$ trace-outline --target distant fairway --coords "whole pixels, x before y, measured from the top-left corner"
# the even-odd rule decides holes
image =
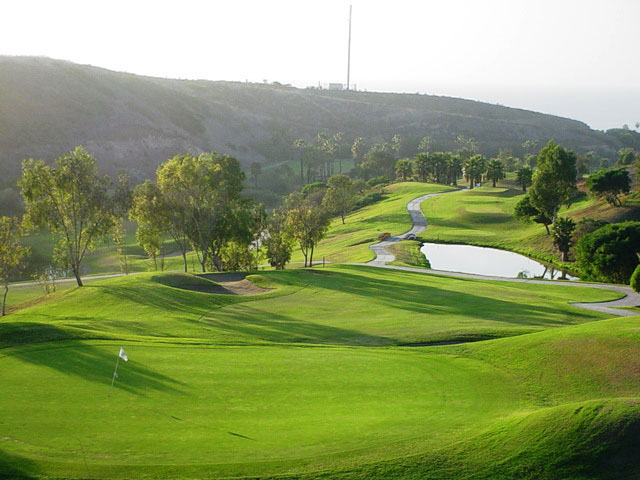
[[[390,185],[384,188],[387,194],[384,200],[357,210],[346,216],[344,226],[340,218],[334,219],[332,223],[326,238],[319,243],[314,254],[315,263],[322,262],[323,256],[328,261],[333,263],[362,262],[372,260],[375,256],[369,248],[371,244],[376,243],[380,234],[388,232],[392,235],[398,235],[406,232],[411,229],[412,223],[406,208],[407,202],[419,196],[431,193],[453,191],[455,187],[437,184],[414,182],[405,182]],[[293,260],[299,261],[303,259],[301,252],[295,251]]]
[[[538,258],[559,262],[558,253],[554,250],[550,236],[546,235],[544,225],[523,222],[513,216],[514,207],[524,194],[521,190],[512,188],[483,186],[470,190],[466,190],[428,199],[422,205],[422,211],[428,220],[429,228],[419,236],[426,241],[434,241],[473,244],[507,249]],[[616,208],[612,207],[605,202],[584,196],[573,203],[569,208],[563,207],[558,214],[568,216],[577,221],[586,217],[603,219],[610,222],[620,221],[624,219],[637,219],[640,211],[637,201],[630,198],[626,207]]]
[[[183,288],[211,285],[211,281],[185,274],[146,274],[100,280],[9,316],[0,326],[0,427],[0,471],[8,478],[196,478],[292,476],[296,478],[443,478],[457,471],[456,478],[492,478],[494,455],[510,455],[521,441],[538,456],[505,464],[505,471],[516,471],[524,465],[538,473],[558,451],[570,459],[585,447],[566,438],[541,444],[529,428],[521,431],[521,419],[529,419],[543,432],[567,410],[529,417],[545,408],[595,399],[636,397],[639,388],[633,376],[640,353],[634,318],[599,322],[605,315],[569,306],[568,301],[613,299],[617,293],[587,288],[466,280],[355,266],[338,266],[324,269],[265,272],[249,278],[270,292],[246,297],[205,294]],[[616,400],[607,407],[619,421],[634,422],[633,411]],[[427,347],[404,347],[399,345],[483,339],[508,336],[494,341]],[[121,363],[115,387],[109,387],[119,347],[124,346],[131,361]],[[625,346],[610,358],[607,344]],[[486,437],[478,451],[476,436]],[[606,449],[622,448],[614,440]]]

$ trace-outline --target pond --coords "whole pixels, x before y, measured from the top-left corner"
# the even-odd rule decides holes
[[[525,256],[504,250],[466,245],[449,244],[425,243],[421,246],[421,251],[429,261],[432,269],[511,278],[536,278],[557,279],[562,277],[562,272],[554,268],[546,266]],[[577,278],[566,274],[566,280],[577,280]]]

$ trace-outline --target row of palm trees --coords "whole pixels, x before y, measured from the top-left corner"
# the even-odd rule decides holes
[[[420,152],[411,159],[407,158],[398,160],[395,165],[396,176],[403,181],[414,180],[425,182],[429,180],[438,183],[456,185],[459,178],[464,177],[469,183],[469,188],[473,188],[485,180],[492,181],[493,186],[496,187],[496,182],[505,178],[506,167],[503,161],[497,158],[487,160],[483,155],[477,154],[471,155],[464,158],[460,155],[449,152],[438,152],[432,153]]]

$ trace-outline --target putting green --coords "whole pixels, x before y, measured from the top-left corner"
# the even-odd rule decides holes
[[[120,344],[99,342],[71,342],[58,345],[16,347],[8,350],[0,360],[3,440],[0,447],[5,453],[37,459],[42,465],[67,463],[63,470],[83,473],[85,458],[90,470],[101,470],[110,464],[146,465],[219,464],[263,462],[309,458],[349,451],[352,457],[364,456],[384,459],[425,442],[441,446],[471,429],[486,425],[505,415],[519,404],[519,395],[506,375],[480,361],[407,349],[319,347],[194,347],[140,344],[124,345],[131,361],[121,362],[115,388],[110,387],[111,375]]]

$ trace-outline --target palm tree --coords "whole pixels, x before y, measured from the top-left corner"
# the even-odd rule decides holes
[[[396,176],[401,178],[404,183],[412,172],[412,168],[411,161],[407,158],[397,160],[395,166]]]
[[[488,179],[492,181],[492,185],[495,189],[496,185],[496,182],[505,178],[505,168],[503,163],[499,159],[495,158],[490,160],[487,166],[487,170],[486,175]]]

